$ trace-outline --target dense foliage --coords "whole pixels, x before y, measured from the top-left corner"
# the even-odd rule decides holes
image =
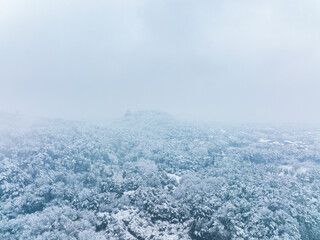
[[[320,240],[320,130],[311,128],[221,127],[186,124],[175,121],[168,115],[155,112],[140,112],[128,115],[105,128],[81,123],[56,120],[26,121],[14,116],[0,115],[0,239],[167,239],[191,239],[200,240],[211,239],[226,240],[231,239]]]

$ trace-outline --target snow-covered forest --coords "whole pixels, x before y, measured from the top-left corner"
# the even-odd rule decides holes
[[[0,239],[73,239],[86,240],[90,239],[157,240],[191,239],[200,240],[246,240],[262,239],[285,240],[320,240],[320,129],[308,127],[237,127],[183,123],[166,114],[155,112],[137,112],[127,114],[122,118],[104,127],[78,122],[45,119],[29,121],[14,115],[0,115]]]

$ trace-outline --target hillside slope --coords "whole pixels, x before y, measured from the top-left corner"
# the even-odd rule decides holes
[[[0,239],[167,239],[295,239],[316,240],[320,238],[320,129],[278,128],[219,128],[181,123],[166,114],[155,112],[138,112],[128,114],[105,128],[78,122],[69,122],[61,120],[31,120],[27,123],[23,119],[12,116],[0,115]]]

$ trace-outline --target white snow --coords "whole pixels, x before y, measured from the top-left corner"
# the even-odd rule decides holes
[[[289,171],[293,169],[293,166],[291,165],[281,165],[278,167],[284,170],[288,170]]]
[[[174,179],[179,183],[180,183],[181,178],[182,177],[174,174],[167,173],[167,176]]]
[[[296,172],[297,174],[301,174],[305,173],[310,170],[309,168],[305,167],[301,167],[297,169]]]
[[[122,194],[126,195],[131,195],[135,193],[135,191],[127,191]]]

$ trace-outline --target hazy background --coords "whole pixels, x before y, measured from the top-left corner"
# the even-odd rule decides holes
[[[266,1],[248,0],[241,1],[219,0],[190,1],[186,0],[97,0],[93,1],[71,0],[0,0],[0,111],[50,117],[94,121],[119,117],[127,111],[146,110],[150,109],[164,111],[181,118],[223,122],[320,123],[320,0],[270,0]]]

